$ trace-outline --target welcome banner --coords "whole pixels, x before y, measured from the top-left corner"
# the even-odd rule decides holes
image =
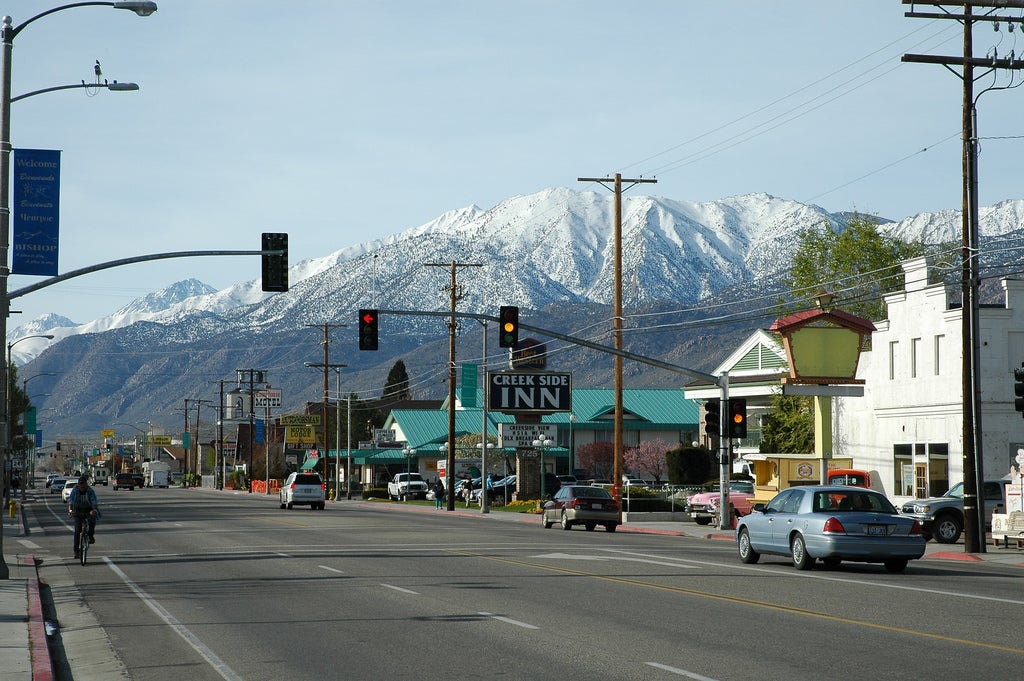
[[[13,226],[12,253],[12,274],[54,276],[58,273],[59,218],[60,150],[15,149],[13,153],[13,200],[11,213]]]

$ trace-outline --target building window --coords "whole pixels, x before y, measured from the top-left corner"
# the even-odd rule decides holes
[[[940,375],[941,355],[942,344],[944,343],[944,335],[935,335],[934,342],[934,375]]]
[[[918,349],[920,345],[920,338],[913,338],[911,341],[911,377],[915,379],[918,375]]]
[[[918,498],[923,498],[943,495],[949,488],[948,465],[949,443],[893,444],[893,455],[894,489],[897,495]]]
[[[889,379],[894,381],[896,370],[896,355],[898,348],[898,341],[891,341],[889,344]]]

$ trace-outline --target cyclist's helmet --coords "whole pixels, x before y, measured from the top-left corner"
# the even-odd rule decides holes
[[[84,474],[79,477],[78,482],[80,484],[85,483],[83,484],[88,484],[89,480],[89,476]]]

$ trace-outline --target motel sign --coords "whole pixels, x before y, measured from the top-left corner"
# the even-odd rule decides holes
[[[506,413],[546,413],[571,411],[571,373],[510,371],[508,372],[488,372],[488,402],[490,410]]]

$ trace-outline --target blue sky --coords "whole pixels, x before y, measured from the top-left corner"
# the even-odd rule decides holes
[[[962,50],[962,30],[956,22],[904,18],[900,0],[789,1],[785,3],[579,0],[299,2],[164,0],[151,18],[94,6],[64,11],[33,22],[14,41],[13,94],[93,79],[93,62],[99,59],[106,79],[139,83],[134,93],[72,91],[35,96],[12,105],[13,146],[63,150],[60,272],[121,258],[167,251],[257,249],[261,231],[288,231],[293,263],[426,223],[443,212],[474,204],[487,209],[504,199],[554,186],[588,189],[575,178],[611,174],[657,177],[658,183],[631,191],[702,202],[752,192],[893,218],[961,206],[960,79],[941,66],[900,63],[904,52],[956,55]],[[51,311],[81,323],[112,312],[132,299],[189,277],[220,288],[259,276],[258,257],[184,259],[124,267],[72,280],[15,300],[11,328]],[[985,93],[979,100],[981,205],[1023,197],[1020,180],[1024,141],[1019,115],[1024,89]],[[1004,24],[998,33],[987,25],[975,33],[976,55],[998,44],[999,56],[1024,52],[1024,29],[1010,33]],[[17,24],[55,3],[8,0],[3,9]],[[976,89],[1013,84],[999,74],[980,78]],[[38,280],[14,275],[12,290]]]

